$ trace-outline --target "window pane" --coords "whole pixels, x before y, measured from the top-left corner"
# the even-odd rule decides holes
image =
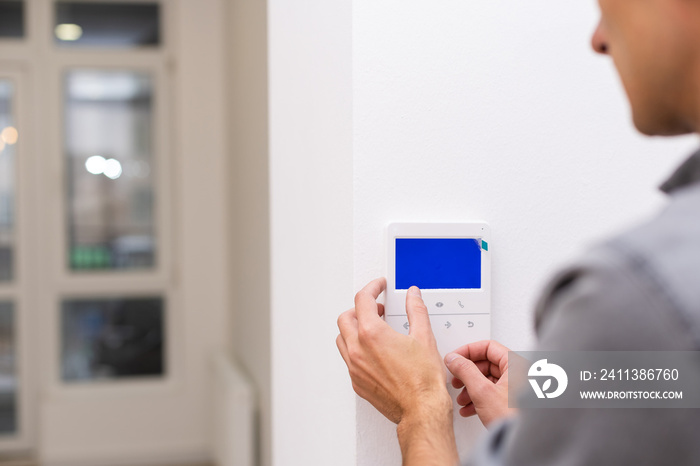
[[[162,298],[141,298],[137,299],[115,299],[69,300],[62,302],[62,377],[64,381],[80,381],[145,376],[162,376],[164,372],[164,307]]]
[[[153,212],[154,202],[154,184],[152,146],[152,105],[153,95],[151,78],[145,74],[129,72],[73,71],[68,74],[66,84],[66,157],[68,174],[69,268],[75,270],[150,268],[155,264],[156,247]]]
[[[13,274],[14,220],[15,171],[15,151],[19,136],[13,115],[15,109],[13,105],[14,87],[11,81],[4,79],[0,79],[0,282],[12,280]]]
[[[55,43],[65,46],[123,47],[146,46],[154,46],[160,44],[159,7],[158,3],[121,3],[61,1],[56,1]]]
[[[9,302],[0,302],[0,434],[7,434],[14,433],[17,428],[17,382],[15,362],[15,347],[14,314],[13,304]]]
[[[20,0],[0,0],[0,38],[20,38],[24,36],[24,3]]]

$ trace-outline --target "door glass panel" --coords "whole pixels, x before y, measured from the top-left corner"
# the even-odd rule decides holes
[[[108,380],[131,377],[162,376],[164,372],[164,306],[162,298],[136,298],[132,299],[113,299],[67,300],[62,303],[62,351],[61,355],[62,379],[66,381]]]
[[[158,3],[142,3],[57,1],[54,30],[55,42],[62,46],[123,47],[156,46],[160,44],[159,7]]]
[[[22,38],[24,35],[24,2],[20,0],[0,0],[0,38]]]
[[[10,434],[16,432],[17,428],[17,394],[16,357],[15,346],[16,348],[14,325],[14,311],[12,303],[8,302],[0,302],[0,435]]]
[[[140,269],[154,267],[156,258],[156,242],[154,222],[154,176],[152,139],[153,125],[152,105],[153,101],[152,81],[149,75],[135,72],[101,71],[73,71],[67,74],[66,84],[65,133],[68,200],[69,251],[68,260],[70,270]]]
[[[15,164],[15,153],[19,135],[13,115],[14,111],[13,105],[14,91],[13,83],[9,80],[0,78],[0,282],[6,282],[13,279],[14,242],[14,232]]]

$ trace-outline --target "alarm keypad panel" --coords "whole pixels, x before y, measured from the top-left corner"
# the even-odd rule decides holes
[[[456,224],[419,223],[397,223],[389,225],[387,289],[385,309],[385,321],[396,330],[407,335],[409,328],[405,307],[406,293],[411,286],[418,286],[429,313],[432,327],[440,353],[444,355],[467,343],[490,338],[491,263],[489,250],[490,232],[487,224],[479,222]]]
[[[490,338],[490,315],[459,315],[430,315],[431,326],[436,339],[438,350],[442,357],[462,346],[466,344]],[[407,335],[409,331],[408,321],[406,316],[385,316],[386,322],[395,330],[402,334]]]

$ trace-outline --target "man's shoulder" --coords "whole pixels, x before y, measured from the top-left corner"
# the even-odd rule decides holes
[[[586,324],[578,319],[588,319],[596,322],[597,327],[602,320],[609,324],[610,336],[624,332],[624,326],[642,331],[647,327],[668,335],[683,333],[685,341],[694,340],[700,347],[700,185],[682,190],[673,196],[663,210],[647,221],[589,249],[581,257],[559,272],[545,289],[536,307],[536,321],[540,332],[545,321],[564,318],[576,323],[579,328]],[[637,346],[637,342],[632,337],[625,346],[631,348]],[[666,342],[659,341],[653,346],[664,347]]]
[[[675,269],[679,264],[676,260],[678,255],[684,255],[700,251],[700,182],[674,193],[667,204],[659,213],[640,225],[636,226],[609,240],[604,242],[602,246],[612,247],[632,256],[640,256],[662,262],[672,261]]]
[[[621,234],[601,245],[604,249],[615,252],[624,262],[624,266],[631,273],[642,276],[645,282],[655,286],[657,292],[664,294],[673,309],[682,313],[697,326],[697,335],[700,335],[700,184],[695,184],[673,193],[664,209],[646,222]]]

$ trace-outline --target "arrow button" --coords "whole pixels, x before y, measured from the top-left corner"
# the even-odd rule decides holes
[[[448,321],[445,323],[445,327],[448,329],[453,325]]]
[[[407,322],[405,322],[403,326],[404,328],[404,329],[408,330],[409,328],[409,323]]]

